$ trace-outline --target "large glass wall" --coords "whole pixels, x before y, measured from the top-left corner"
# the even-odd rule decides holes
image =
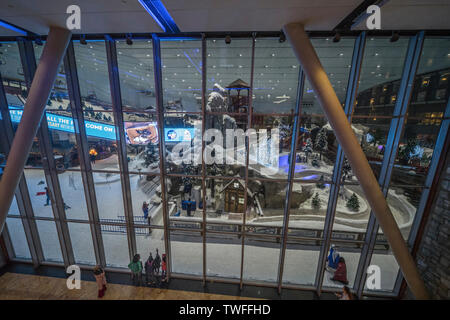
[[[381,229],[373,240],[367,230],[371,209],[347,159],[341,156],[338,142],[307,79],[300,88],[301,68],[288,42],[280,42],[279,38],[249,37],[232,38],[229,44],[222,38],[191,38],[133,39],[132,43],[123,39],[87,41],[87,45],[73,40],[76,74],[61,65],[46,108],[46,113],[48,141],[37,134],[24,173],[25,197],[16,199],[8,215],[6,233],[15,259],[43,259],[37,262],[96,264],[125,269],[134,254],[139,253],[144,262],[151,253],[167,254],[169,271],[175,275],[237,282],[340,290],[342,283],[333,279],[334,271],[325,267],[330,244],[346,262],[348,284],[357,291],[362,285],[358,281],[364,245],[375,244],[369,251],[371,263],[380,266],[383,273],[381,291],[391,294],[396,287],[398,267]],[[361,67],[355,65],[355,37],[344,37],[337,43],[326,37],[313,38],[312,42],[342,106],[347,108],[353,130],[375,174],[388,187],[387,201],[405,239],[410,238],[430,189],[427,177],[435,174],[432,164],[441,153],[436,144],[443,131],[449,94],[450,42],[448,38],[425,38],[410,98],[401,96],[400,88],[406,64],[411,37],[402,36],[396,43],[386,38],[369,36],[365,40]],[[10,114],[11,126],[3,116],[0,135],[17,129],[28,91],[24,71],[32,71],[31,66],[21,64],[20,50],[29,50],[13,42],[0,42],[0,70],[7,103],[0,105],[3,114]],[[400,130],[394,130],[396,117],[392,117],[399,100],[408,103]],[[81,100],[71,100],[69,94],[79,94],[71,91],[69,77],[79,84]],[[391,158],[385,156],[388,141],[399,141]],[[5,166],[7,146],[3,143],[0,152],[0,170]],[[391,177],[380,177],[389,160],[394,166]],[[355,89],[354,106],[345,106],[350,89]],[[85,138],[74,129],[74,124],[85,124]],[[35,45],[33,56],[39,61],[43,46]],[[120,88],[112,92],[109,77],[114,77]],[[81,101],[81,112],[76,112],[70,101]],[[349,79],[352,72],[360,75],[353,84]],[[121,101],[120,110],[114,110],[112,101]],[[39,241],[39,246],[27,248],[29,241]],[[54,160],[50,167],[44,162],[49,156]],[[107,50],[116,50],[116,55],[107,55]],[[154,74],[160,62],[161,74]],[[336,169],[342,173],[337,181]],[[30,249],[41,253],[32,255]]]

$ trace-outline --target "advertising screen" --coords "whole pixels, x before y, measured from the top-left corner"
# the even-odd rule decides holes
[[[157,124],[154,122],[124,122],[125,130],[126,140],[128,144],[137,145],[146,145],[150,143],[154,144],[158,143],[158,137]]]
[[[194,139],[195,128],[164,128],[165,137],[165,141],[168,142],[189,142]]]

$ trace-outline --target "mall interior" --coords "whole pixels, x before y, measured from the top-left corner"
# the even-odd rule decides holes
[[[344,287],[329,268],[333,249],[345,263],[348,286],[359,299],[450,299],[450,155],[450,3],[444,0],[338,1],[323,0],[237,1],[113,0],[40,2],[0,0],[0,299],[30,299],[31,290],[20,291],[11,283],[31,276],[62,280],[48,291],[60,292],[48,298],[72,299],[64,292],[67,266],[80,266],[83,280],[96,284],[91,271],[98,265],[106,271],[109,282],[131,287],[129,264],[138,253],[144,265],[150,254],[164,256],[166,277],[143,286],[243,297],[274,299],[332,299]],[[381,29],[370,29],[366,22],[369,5],[380,8]],[[71,4],[80,7],[80,27],[68,31]]]

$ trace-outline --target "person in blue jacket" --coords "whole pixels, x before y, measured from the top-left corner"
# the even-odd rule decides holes
[[[327,259],[328,262],[327,269],[332,269],[332,271],[335,271],[337,269],[340,257],[338,252],[334,244],[332,244],[330,248],[330,251],[328,256]]]

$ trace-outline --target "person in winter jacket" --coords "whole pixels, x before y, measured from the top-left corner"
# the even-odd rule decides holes
[[[340,257],[338,265],[333,277],[332,276],[331,280],[336,281],[338,281],[346,285],[348,284],[347,275],[346,265],[345,261],[343,257]]]
[[[336,294],[339,300],[354,300],[354,297],[349,287],[348,286],[344,286],[341,294]]]
[[[337,269],[339,260],[340,257],[338,252],[337,249],[333,243],[330,248],[330,250],[329,254],[327,258],[328,266],[327,264],[327,269],[334,272]]]
[[[99,266],[97,265],[94,269],[93,271],[96,281],[98,289],[98,298],[102,298],[107,288],[106,285],[107,284],[104,270]]]
[[[168,279],[166,279],[167,275],[167,269],[166,254],[162,254],[162,259],[161,270],[162,268],[161,277],[163,282],[164,282]]]
[[[159,271],[161,262],[161,258],[159,254],[158,249],[156,249],[156,253],[153,263],[153,271],[158,275],[159,275]]]
[[[132,279],[134,284],[135,280],[138,284],[139,285],[141,285],[142,281],[142,272],[143,268],[142,263],[140,260],[140,256],[141,255],[137,254],[133,257],[133,259],[128,266],[132,273]]]
[[[150,278],[150,282],[153,283],[153,259],[151,251],[150,254],[145,264],[146,279],[146,283],[148,283]]]

